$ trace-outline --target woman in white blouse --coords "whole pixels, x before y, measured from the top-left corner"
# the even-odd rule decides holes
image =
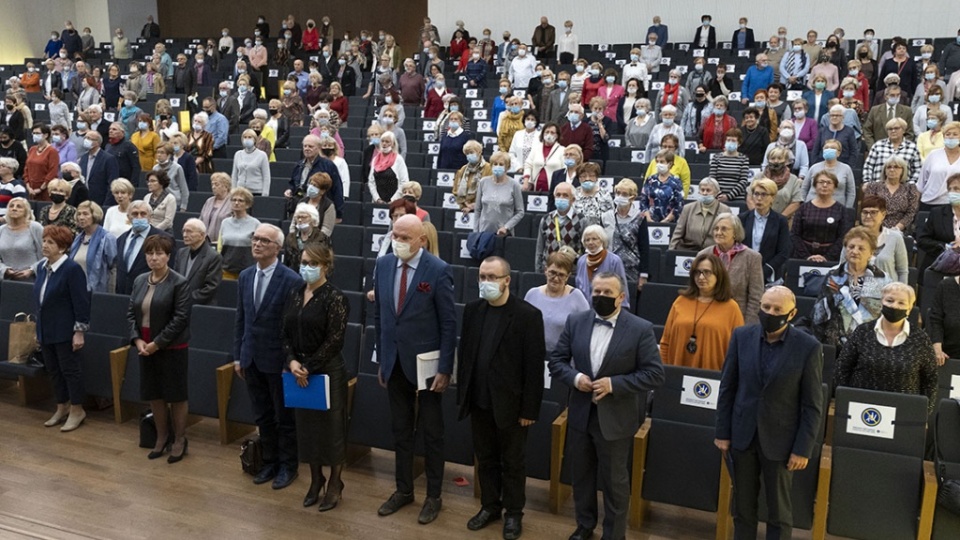
[[[564,148],[559,142],[559,127],[554,122],[548,122],[544,126],[540,134],[539,140],[534,143],[523,165],[523,190],[547,191],[554,172],[564,168],[563,158]]]
[[[521,171],[535,143],[540,140],[540,132],[536,115],[533,111],[529,111],[524,114],[524,129],[516,132],[514,135],[508,152],[511,158],[510,171]]]
[[[131,225],[126,215],[127,209],[132,201],[135,194],[135,189],[131,182],[124,178],[118,178],[111,183],[110,188],[114,198],[117,204],[106,209],[102,227],[117,238],[130,229]]]

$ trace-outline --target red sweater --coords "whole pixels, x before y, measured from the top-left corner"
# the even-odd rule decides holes
[[[587,122],[581,121],[577,129],[571,129],[571,124],[568,122],[561,127],[560,141],[561,145],[566,146],[573,144],[578,144],[582,149],[584,162],[589,161],[593,156],[594,150],[593,143],[594,139],[593,134],[593,130]]]
[[[341,122],[346,122],[348,117],[349,111],[349,102],[347,98],[341,95],[341,96],[337,98],[330,102],[330,109],[338,114]]]
[[[442,95],[437,93],[436,89],[431,89],[427,94],[426,103],[424,109],[424,118],[432,119],[436,119],[443,110],[444,106],[442,96],[449,93],[445,88]]]
[[[458,43],[455,39],[451,40],[448,52],[450,60],[457,59],[461,57],[464,51],[469,49],[467,40],[461,39]]]
[[[316,51],[320,49],[319,34],[318,30],[315,28],[311,30],[309,29],[303,31],[302,38],[302,43],[301,47],[303,51]]]
[[[581,94],[581,103],[585,109],[589,112],[589,104],[591,99],[597,96],[601,87],[605,85],[605,81],[602,76],[595,84],[589,77],[583,80],[583,86]]]
[[[58,177],[60,163],[59,162],[59,154],[56,148],[50,145],[41,153],[37,154],[37,146],[33,146],[28,150],[26,162],[24,166],[23,179],[28,186],[33,189],[37,189],[45,183]],[[34,197],[34,199],[41,200],[49,200],[45,190],[39,197]]]
[[[715,118],[715,114],[703,120],[701,126],[702,136],[700,141],[708,150],[721,150],[724,148],[725,140],[724,134],[730,129],[737,127],[736,120],[729,115],[724,114],[721,121],[720,130],[720,137],[719,144],[714,144],[715,132],[716,125]]]

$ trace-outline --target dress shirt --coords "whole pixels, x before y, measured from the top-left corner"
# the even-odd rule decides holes
[[[409,267],[407,271],[407,276],[406,293],[408,298],[413,291],[411,289],[413,278],[422,256],[423,252],[422,247],[413,258],[405,262],[398,257],[397,258],[396,272],[395,276],[393,302],[394,306],[398,305],[399,300],[400,280],[402,273],[402,267],[405,263]]]
[[[219,149],[227,144],[229,129],[229,124],[227,118],[219,112],[215,112],[209,115],[208,122],[204,129],[207,132],[212,134],[214,139],[214,149]]]
[[[137,232],[131,229],[123,252],[125,259],[129,251],[130,259],[124,261],[128,269],[132,267],[133,260],[136,256],[145,240],[146,236],[150,229],[148,228],[141,232]]]
[[[608,326],[594,322],[593,327],[590,344],[590,359],[594,379],[602,365],[605,356],[608,350],[618,319],[619,310],[615,314],[605,319],[612,325]],[[575,378],[575,385],[579,383],[580,378],[587,375],[580,373]]]
[[[755,216],[753,227],[752,243],[751,248],[755,251],[759,252],[762,239],[769,216],[769,211],[766,216],[760,214],[758,211],[754,210]]]
[[[765,332],[760,332],[761,348],[761,353],[760,357],[761,365],[761,377],[763,385],[771,378],[778,368],[785,351],[785,340],[788,334],[791,330],[789,323],[786,329],[773,343],[768,341]]]
[[[88,158],[88,162],[87,169],[85,177],[87,179],[91,178],[91,172],[94,165],[95,161],[99,154],[99,149],[95,152],[91,151],[87,153]]]
[[[279,263],[279,258],[271,265],[266,268],[261,268],[258,262],[257,267],[257,272],[254,277],[254,285],[253,290],[254,298],[254,302],[256,305],[256,292],[258,289],[261,271],[263,274],[263,288],[264,298],[273,275]]]
[[[903,329],[894,337],[892,345],[888,343],[886,336],[882,328],[882,316],[877,318],[874,328],[875,335],[878,341],[882,346],[892,348],[903,344],[909,336],[910,332],[910,324],[908,320],[904,321]]]
[[[68,258],[66,255],[62,255],[56,262],[52,264],[48,264],[48,269],[46,273],[44,282],[42,285],[40,293],[40,303],[42,304],[44,299],[46,287],[51,275],[57,272],[67,259]]]

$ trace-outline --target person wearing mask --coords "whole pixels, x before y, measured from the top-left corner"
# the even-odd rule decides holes
[[[18,178],[22,178],[22,172],[26,163],[27,157],[27,153],[23,144],[18,141],[13,127],[10,124],[0,125],[0,157],[16,159],[17,167],[14,173]]]
[[[857,188],[855,177],[852,169],[840,159],[843,152],[843,145],[835,139],[830,139],[824,142],[822,153],[823,161],[816,163],[810,167],[808,175],[804,180],[801,189],[803,201],[812,201],[816,195],[816,190],[812,188],[812,180],[822,171],[829,172],[838,178],[839,184],[834,194],[834,200],[850,209],[854,209],[856,204]]]
[[[564,166],[565,147],[558,144],[560,130],[554,122],[548,122],[543,127],[542,131],[533,135],[529,150],[526,151],[526,158],[517,162],[522,163],[523,176],[522,185],[525,190],[531,190],[539,192],[549,191],[551,181]],[[524,137],[524,132],[519,132],[514,137],[514,143],[519,147],[517,151],[522,154],[526,145],[526,141],[518,141],[518,137]],[[535,116],[528,112],[525,118],[526,123],[535,125],[536,121]],[[511,166],[515,163],[511,160]]]
[[[46,124],[38,123],[32,127],[32,136],[33,144],[27,153],[27,158],[24,166],[23,179],[31,200],[44,201],[49,201],[48,184],[59,176],[60,160],[56,148],[50,144],[51,133],[50,129]]]
[[[44,259],[31,271],[37,276],[33,288],[33,297],[36,307],[36,319],[37,341],[42,353],[46,371],[51,375],[57,407],[53,416],[43,424],[47,427],[53,427],[65,422],[60,432],[73,431],[81,425],[86,416],[83,406],[85,395],[80,359],[78,353],[84,346],[84,336],[89,327],[90,319],[90,296],[86,288],[86,278],[81,267],[66,255],[73,239],[73,233],[65,227],[54,225],[43,228],[42,252]]]
[[[541,219],[537,235],[537,245],[535,253],[535,271],[540,272],[545,271],[548,257],[565,246],[569,247],[578,257],[582,250],[581,238],[583,230],[587,225],[574,207],[575,192],[573,186],[566,181],[554,187],[554,201],[556,209],[545,214]]]
[[[672,105],[666,105],[656,115],[660,117],[661,122],[652,128],[646,149],[646,158],[650,164],[654,163],[655,158],[659,151],[663,148],[660,141],[669,135],[673,135],[677,140],[677,148],[673,149],[674,154],[683,157],[684,152],[685,140],[682,127],[676,120],[678,108]]]
[[[336,164],[320,155],[320,138],[314,135],[307,135],[302,142],[303,159],[299,161],[292,172],[289,184],[290,188],[284,192],[284,196],[288,199],[295,196],[298,200],[305,195],[307,182],[314,174],[322,172],[330,176],[332,184],[326,195],[333,203],[336,210],[338,220],[343,218],[343,193],[342,182]]]
[[[247,128],[242,135],[243,149],[236,152],[233,162],[233,171],[231,176],[235,186],[244,187],[256,195],[269,196],[271,178],[268,155],[256,147],[257,134],[252,130]]]
[[[618,276],[623,283],[627,282],[623,261],[615,254],[609,251],[609,239],[603,226],[596,223],[585,228],[581,240],[585,253],[578,259],[576,274],[576,286],[584,296],[591,295],[592,278],[597,274],[608,273]],[[630,306],[630,294],[623,300],[623,305],[627,310]]]
[[[883,175],[881,180],[863,184],[863,194],[864,198],[871,196],[877,197],[883,200],[885,209],[883,223],[883,227],[897,230],[905,234],[913,233],[915,219],[919,208],[920,200],[920,194],[915,184],[907,180],[908,165],[903,158],[893,155],[887,159],[883,167]]]
[[[130,54],[129,41],[121,28],[115,28],[114,35],[111,39],[111,48],[112,56],[115,61],[122,60],[126,60],[130,58]]]
[[[730,212],[729,206],[716,199],[721,190],[716,180],[710,177],[705,177],[698,185],[698,192],[694,197],[695,201],[684,205],[670,240],[669,250],[699,251],[714,244],[713,229],[718,216]]]
[[[289,144],[290,128],[289,120],[283,114],[281,109],[282,105],[281,101],[277,99],[271,99],[268,104],[268,108],[269,115],[266,121],[266,126],[272,129],[276,136],[276,140],[274,146],[275,148],[287,148]]]
[[[803,40],[799,38],[795,38],[790,46],[790,50],[786,52],[780,62],[780,83],[785,85],[788,90],[807,90],[804,86],[804,82],[811,68],[811,62],[810,57],[803,49]]]
[[[954,223],[960,219],[960,173],[951,173],[945,181],[947,192],[945,198],[948,204],[929,207],[929,214],[926,220],[921,222],[917,227],[916,241],[919,249],[917,266],[919,271],[919,276],[923,276],[926,269],[947,249],[960,252],[960,237],[957,233]]]
[[[628,80],[625,84],[625,90],[623,94],[615,104],[612,104],[613,108],[614,119],[617,123],[620,133],[626,133],[627,126],[632,120],[638,116],[639,112],[638,102],[645,100],[649,103],[640,93],[643,86],[640,80],[634,78]]]
[[[645,149],[648,144],[650,136],[656,123],[654,117],[650,112],[653,106],[647,98],[638,98],[634,102],[632,110],[632,119],[625,121],[625,126],[621,129],[624,133],[625,143],[627,147],[635,149]],[[633,85],[628,84],[628,89]]]
[[[376,266],[375,293],[376,325],[379,365],[378,378],[390,395],[391,413],[396,450],[396,490],[377,512],[381,516],[391,515],[414,501],[413,472],[413,454],[416,432],[423,429],[427,480],[427,495],[418,518],[419,523],[428,524],[435,520],[441,508],[441,487],[443,472],[441,394],[448,386],[453,367],[456,338],[456,320],[454,306],[452,272],[446,263],[422,249],[426,241],[423,225],[415,215],[404,215],[394,223],[392,235],[392,253],[383,256]],[[429,388],[418,393],[416,383],[416,356],[438,351],[438,372]],[[419,405],[418,430],[414,430],[414,406]],[[415,271],[419,284],[410,284]]]
[[[641,291],[648,278],[648,265],[649,241],[646,221],[634,204],[638,194],[637,184],[625,177],[615,185],[614,209],[607,211],[601,220],[608,238],[610,252],[620,257],[624,267],[625,276],[628,281],[637,283],[637,291]]]
[[[151,271],[146,258],[145,241],[148,237],[156,235],[170,236],[169,234],[150,225],[149,220],[151,208],[148,202],[137,200],[130,203],[127,212],[127,218],[131,226],[129,230],[117,238],[117,257],[116,294],[131,294],[134,285],[134,281],[138,276]]]
[[[656,114],[662,118],[665,107],[675,107],[677,111],[685,111],[687,105],[690,101],[691,97],[686,88],[680,84],[680,79],[681,75],[678,69],[671,69],[669,75],[668,80],[664,85],[662,89],[658,91],[654,104]]]
[[[926,103],[917,105],[913,118],[913,132],[919,135],[930,129],[927,119],[932,118],[934,112],[942,112],[946,117],[946,123],[953,122],[953,116],[951,108],[947,105],[942,103],[944,91],[940,86],[933,86],[926,92]]]
[[[192,126],[192,130],[186,134],[187,139],[186,150],[194,160],[196,169],[199,174],[211,174],[213,171],[213,159],[215,140],[215,135],[206,129],[209,124],[209,117],[206,112],[201,112],[194,115]],[[226,128],[225,124],[219,125],[214,129]],[[224,118],[218,113],[219,118]]]
[[[154,129],[153,118],[147,113],[141,113],[137,115],[135,129],[130,137],[130,141],[136,148],[141,170],[148,170],[152,169],[157,160],[156,156],[157,148],[162,144],[159,135]]]
[[[761,477],[765,483],[765,495],[768,505],[766,527],[771,537],[788,538],[792,533],[792,504],[790,496],[794,473],[805,469],[813,452],[824,409],[822,383],[822,347],[813,337],[791,326],[790,321],[797,316],[796,300],[792,291],[781,285],[768,290],[762,297],[758,324],[736,329],[732,334],[722,370],[717,409],[715,445],[732,464],[732,481],[743,488],[735,494],[734,527],[737,537],[754,539],[757,535],[759,490]]]
[[[187,210],[190,191],[186,183],[186,179],[183,170],[173,157],[173,145],[169,143],[164,143],[157,148],[157,163],[152,169],[153,171],[162,172],[166,175],[169,180],[169,191],[173,196],[176,202],[176,207],[183,211]]]
[[[579,53],[579,43],[578,36],[573,33],[573,22],[568,19],[565,23],[564,34],[560,36],[557,51],[557,64],[564,65],[572,64],[574,60]]]
[[[749,205],[752,209],[744,214],[741,220],[744,231],[744,238],[741,243],[762,256],[764,283],[771,283],[783,277],[785,264],[791,253],[792,247],[787,217],[775,208],[779,191],[775,181],[765,177],[754,181],[749,190]],[[800,203],[799,199],[788,206],[799,207]],[[785,156],[777,156],[782,166]]]
[[[510,294],[510,263],[499,257],[488,257],[481,263],[478,275],[481,298],[465,305],[458,355],[458,371],[460,379],[457,394],[460,421],[470,415],[481,493],[481,510],[466,523],[469,530],[478,530],[503,517],[503,538],[518,539],[522,532],[522,511],[525,504],[525,442],[528,429],[538,419],[543,390],[545,346],[543,317],[540,310]],[[482,330],[507,326],[507,319],[509,323],[508,331],[491,334]]]
[[[492,176],[492,167],[482,156],[482,146],[479,142],[471,140],[464,145],[463,150],[467,163],[460,168],[455,175],[452,189],[452,193],[461,212],[466,213],[472,212],[476,205],[476,194],[477,186],[481,178]]]
[[[821,117],[827,114],[829,109],[828,102],[835,97],[834,91],[828,89],[828,81],[826,76],[821,73],[816,74],[811,74],[810,88],[803,91],[802,99],[808,103],[810,108],[809,114],[811,121],[820,122]],[[829,62],[825,61],[829,66],[834,67]]]
[[[207,96],[203,101],[203,112],[206,117],[202,120],[198,120],[199,114],[195,115],[192,136],[195,140],[202,136],[199,131],[204,131],[212,136],[212,147],[210,155],[211,162],[209,166],[212,172],[212,158],[226,158],[226,147],[230,130],[230,121],[222,114],[218,112],[216,99]],[[204,148],[202,152],[198,152],[197,158],[203,155],[208,151]],[[204,170],[202,162],[198,162],[198,169]],[[198,122],[202,126],[202,130],[197,129]]]
[[[66,202],[70,197],[72,188],[70,183],[60,178],[56,178],[49,183],[49,193],[52,204],[46,205],[40,210],[39,217],[40,224],[44,226],[53,224],[63,226],[69,229],[76,234],[79,232],[76,221],[76,208]]]
[[[878,79],[883,80],[886,75],[893,73],[897,74],[900,78],[899,85],[903,93],[907,95],[916,88],[920,80],[919,71],[917,65],[914,61],[908,54],[907,46],[906,42],[895,42],[893,45],[893,56],[885,61],[881,63]]]
[[[527,90],[531,80],[536,74],[535,68],[536,66],[536,58],[532,55],[527,54],[528,49],[526,45],[522,44],[517,48],[517,57],[510,62],[510,66],[508,72],[508,77],[514,88]]]
[[[662,150],[656,155],[656,173],[647,178],[641,190],[640,203],[640,211],[646,221],[656,223],[676,222],[683,207],[683,188],[680,178],[671,173],[674,160],[673,152]],[[584,181],[581,174],[581,187]]]
[[[835,200],[833,195],[839,184],[837,177],[828,171],[822,171],[812,178],[816,195],[811,201],[802,203],[794,217],[791,230],[793,250],[792,258],[806,259],[815,262],[838,261],[843,246],[843,237],[853,225],[854,219],[851,210]]]
[[[779,135],[776,140],[768,145],[763,167],[765,168],[767,159],[769,155],[774,149],[781,148],[788,151],[788,157],[787,164],[792,173],[796,175],[801,181],[808,176],[809,165],[810,161],[807,151],[806,145],[801,142],[796,136],[796,132],[792,120],[786,120],[779,126]]]
[[[920,134],[917,138],[917,145],[921,160],[922,161],[931,153],[935,150],[944,148],[944,139],[942,130],[947,121],[947,116],[942,110],[935,110],[927,114],[926,124],[927,130]]]
[[[515,182],[507,174],[507,169],[510,164],[510,156],[504,152],[495,152],[490,160],[492,176],[481,178],[477,185],[474,210],[475,214],[474,232],[492,232],[499,236],[513,235],[513,229],[522,220],[524,213],[524,201],[519,183]]]
[[[0,226],[0,280],[29,281],[36,275],[34,267],[45,255],[43,251],[43,240],[44,228],[39,222],[35,221],[28,200],[23,197],[16,197],[7,204],[4,225]]]
[[[367,183],[371,196],[376,203],[383,204],[401,197],[401,189],[409,179],[409,173],[403,157],[396,149],[396,139],[392,132],[386,132],[381,136],[379,149],[375,152]]]
[[[705,93],[715,78],[706,68],[706,60],[702,57],[698,57],[694,59],[693,70],[688,72],[685,87],[690,95],[697,93],[698,87],[701,87]]]
[[[70,138],[68,129],[62,125],[53,125],[51,128],[51,144],[57,151],[61,167],[67,163],[75,163],[77,160],[77,150]]]
[[[545,83],[550,81],[549,76],[545,81],[539,116],[545,122],[554,122],[559,125],[565,119],[568,112],[570,91],[569,89],[570,77],[569,73],[562,71],[556,75],[556,83],[552,86]]]
[[[740,309],[732,296],[730,281],[731,277],[718,257],[709,253],[702,252],[693,259],[688,279],[688,286],[680,291],[669,312],[660,341],[660,357],[664,364],[690,367],[718,371],[722,366],[723,355],[733,331],[745,323]]]
[[[283,263],[294,271],[299,273],[301,268],[301,257],[307,247],[312,244],[322,244],[329,246],[330,238],[321,228],[320,215],[316,207],[308,203],[299,203],[294,211],[291,222],[291,230],[287,236],[283,247],[282,256]]]
[[[708,15],[703,15],[701,18],[702,25],[697,27],[693,42],[693,47],[701,49],[716,49],[716,29],[711,24],[712,20],[712,16]]]
[[[580,182],[577,175],[578,168],[583,162],[583,158],[582,151],[579,146],[574,144],[563,148],[563,168],[554,172],[551,178],[548,194],[548,211],[552,211],[556,209],[553,196],[554,189],[561,183],[566,182],[570,184],[575,188],[580,188]]]
[[[130,141],[126,140],[124,136],[124,129],[122,123],[115,122],[110,125],[108,133],[108,143],[103,149],[115,158],[118,167],[117,172],[118,177],[139,180],[141,171],[140,154],[136,145]]]
[[[708,88],[708,97],[712,99],[721,95],[728,97],[731,92],[734,89],[733,80],[726,72],[726,65],[721,63],[716,66],[716,73]]]
[[[693,90],[694,99],[689,102],[682,114],[681,125],[686,139],[697,140],[701,130],[706,122],[713,119],[714,111],[714,104],[707,99],[707,92],[705,87],[701,86]],[[723,117],[726,112],[726,108],[727,102],[725,97],[721,96],[713,100],[722,99],[721,108],[724,112],[719,116]],[[728,122],[733,120],[731,117]]]
[[[208,240],[206,226],[200,219],[192,218],[183,223],[182,234],[184,246],[178,250],[174,270],[185,279],[191,305],[216,305],[216,292],[222,280],[222,259]]]
[[[742,112],[743,120],[740,128],[742,136],[742,141],[737,150],[747,156],[748,162],[751,167],[757,167],[761,165],[764,159],[765,153],[770,141],[769,133],[766,127],[760,125],[759,120],[760,113],[756,108],[748,107]]]
[[[733,51],[748,50],[756,49],[757,45],[755,38],[753,29],[747,26],[748,22],[747,17],[741,17],[739,20],[739,28],[733,32],[731,42]]]
[[[222,172],[216,172],[210,178],[213,194],[204,204],[200,214],[200,219],[204,226],[204,233],[213,241],[220,238],[219,233],[221,223],[231,215],[232,205],[229,199],[232,183],[230,176]]]
[[[908,275],[908,256],[902,233],[896,228],[891,229],[884,227],[883,223],[886,217],[886,204],[883,198],[873,196],[865,196],[861,202],[860,217],[860,224],[874,233],[877,237],[878,248],[870,262],[893,280],[903,283],[907,283]],[[845,250],[840,257],[842,263],[845,259]]]
[[[292,295],[303,283],[299,275],[278,262],[283,242],[283,233],[278,227],[267,224],[257,225],[252,235],[247,237],[252,246],[252,257],[255,262],[241,272],[238,281],[235,342],[233,350],[235,371],[245,381],[258,422],[263,460],[263,466],[252,481],[259,486],[273,479],[272,488],[280,490],[290,485],[298,475],[296,427],[293,410],[283,405],[281,373],[287,358],[283,348],[283,314]]]
[[[578,525],[571,538],[581,540],[591,537],[598,520],[597,509],[598,469],[604,471],[602,486],[604,505],[603,537],[608,538],[625,538],[630,487],[627,466],[635,434],[640,425],[640,394],[661,386],[664,377],[652,324],[621,308],[626,296],[625,283],[615,274],[597,273],[592,282],[592,310],[574,314],[568,320],[549,361],[549,370],[555,382],[561,382],[570,388],[567,439],[567,454],[572,460],[574,499]],[[590,348],[591,341],[600,345]],[[619,397],[609,400],[611,393]]]
[[[723,133],[724,141],[723,152],[714,156],[710,163],[710,176],[719,182],[720,192],[717,196],[718,200],[726,202],[745,198],[748,180],[749,166],[748,158],[737,149],[742,141],[742,132],[734,127]],[[713,133],[717,133],[724,123],[719,120],[705,125]],[[711,145],[716,143],[717,136],[711,136]],[[704,139],[708,136],[707,129],[704,129]]]

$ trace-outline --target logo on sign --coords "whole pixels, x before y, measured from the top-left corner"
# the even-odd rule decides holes
[[[460,222],[463,224],[468,224],[470,221],[470,215],[465,213],[466,214],[462,214],[460,218]]]
[[[540,197],[532,197],[530,203],[531,201],[532,206],[537,207],[539,207],[538,208],[543,206],[543,199]]]
[[[682,265],[683,269],[687,271],[688,272],[691,270],[693,262],[693,258],[689,258],[685,260],[684,260]]]
[[[385,210],[379,210],[378,213],[378,219],[386,219],[387,217],[387,211]]]
[[[708,398],[712,393],[712,388],[710,384],[706,381],[701,380],[696,383],[694,387],[694,392],[696,396],[702,399]]]
[[[658,228],[654,228],[656,229],[652,229],[651,234],[654,240],[659,240],[663,238],[663,233],[662,229]]]
[[[876,409],[871,407],[863,410],[861,414],[861,421],[869,427],[875,427],[879,425],[882,420],[882,416],[880,412]]]
[[[452,194],[448,194],[447,197],[447,202],[450,204],[456,204],[456,197]]]

